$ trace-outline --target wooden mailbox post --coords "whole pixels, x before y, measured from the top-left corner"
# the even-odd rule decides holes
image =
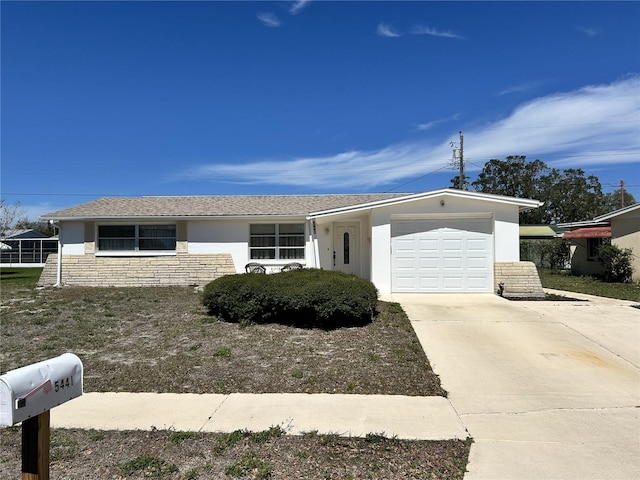
[[[9,426],[22,422],[22,480],[49,480],[50,409],[79,396],[83,394],[83,365],[75,354],[67,353],[57,357],[10,371],[0,376],[0,425]]]

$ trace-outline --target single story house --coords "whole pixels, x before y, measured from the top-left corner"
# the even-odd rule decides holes
[[[572,228],[573,230],[563,235],[563,239],[571,241],[572,257],[571,264],[573,273],[583,275],[596,275],[602,273],[602,265],[598,262],[597,249],[603,243],[608,242],[621,248],[626,248],[631,250],[633,254],[632,266],[633,270],[632,280],[640,283],[640,202],[636,204],[599,216],[590,221],[577,222],[557,225],[564,228]]]
[[[540,201],[449,189],[442,189],[416,194],[210,196],[103,198],[42,216],[59,228],[60,257],[50,256],[39,284],[112,286],[155,285],[203,285],[221,275],[244,272],[247,263],[256,262],[264,266],[268,273],[279,271],[286,263],[297,262],[305,267],[344,271],[371,280],[381,293],[404,292],[495,292],[499,283],[505,283],[507,293],[510,286],[541,292],[535,266],[519,260],[519,211],[540,207]]]
[[[611,238],[611,227],[603,223],[596,223],[592,225],[584,225],[564,234],[563,239],[570,242],[571,271],[575,275],[598,275],[602,273],[602,266],[598,260],[598,249],[604,243],[609,243]]]

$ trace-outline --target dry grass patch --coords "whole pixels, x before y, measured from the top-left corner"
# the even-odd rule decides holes
[[[162,478],[171,479],[359,479],[462,479],[465,473],[470,445],[469,441],[454,440],[444,441],[403,441],[372,433],[364,438],[345,438],[334,435],[320,435],[312,433],[300,436],[282,435],[282,430],[275,427],[264,432],[194,433],[163,431],[106,431],[53,429],[51,436],[51,478],[88,480]],[[0,432],[0,478],[18,478],[20,470],[20,431],[13,428]]]
[[[335,393],[425,395],[445,395],[424,354],[405,314],[397,304],[380,302],[375,320],[364,326],[331,330],[299,328],[274,324],[254,325],[246,327],[219,321],[207,315],[197,291],[184,287],[106,288],[70,287],[35,291],[22,285],[13,287],[2,283],[2,350],[0,354],[1,369],[5,371],[67,352],[77,353],[85,365],[85,391],[173,392],[208,393]]]

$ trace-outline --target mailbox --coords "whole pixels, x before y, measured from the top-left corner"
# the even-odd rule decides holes
[[[8,426],[27,420],[81,395],[83,391],[83,366],[81,361],[75,354],[67,353],[60,356],[10,371],[0,376],[0,425]]]

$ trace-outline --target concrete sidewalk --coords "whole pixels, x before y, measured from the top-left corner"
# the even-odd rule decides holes
[[[133,393],[88,393],[51,410],[51,426],[61,428],[90,428],[108,430],[126,430],[173,429],[180,431],[230,432],[239,429],[261,431],[278,424],[290,434],[300,434],[313,431],[323,434],[364,437],[367,433],[383,433],[403,439],[440,440],[445,439],[465,439],[468,434],[447,398],[439,397],[326,394],[176,394]]]
[[[569,297],[585,299],[589,302],[553,301],[546,302],[510,301],[494,295],[393,295],[392,300],[400,303],[407,313],[429,359],[461,420],[475,441],[471,448],[466,480],[549,479],[587,479],[635,480],[640,478],[640,310],[630,307],[635,303],[563,292],[557,292]]]

